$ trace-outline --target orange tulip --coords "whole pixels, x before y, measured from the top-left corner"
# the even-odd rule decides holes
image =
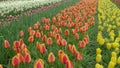
[[[64,39],[62,39],[61,44],[62,46],[66,46],[67,45],[67,41]]]
[[[72,47],[72,51],[71,51],[74,55],[77,51],[77,50],[74,44]]]
[[[61,62],[62,60],[62,63],[66,64],[69,59],[67,55],[68,54],[63,54],[62,58]]]
[[[49,45],[52,45],[53,41],[52,43],[52,38],[50,38],[52,37],[48,38],[46,42],[48,46]]]
[[[88,44],[89,40],[89,36],[87,34],[84,38],[85,43]]]
[[[19,63],[24,62],[24,56],[23,58],[22,54],[18,53],[17,56],[20,61],[21,62]]]
[[[25,53],[24,58],[24,62],[26,63],[30,63],[31,59],[31,57],[29,53]]]
[[[19,42],[20,46],[24,43],[23,39],[20,39]]]
[[[9,42],[6,40],[4,40],[4,48],[9,48],[10,46]]]
[[[55,57],[53,53],[51,52],[48,57],[48,62],[51,63],[55,61]]]
[[[35,60],[34,64],[34,68],[44,68],[44,61],[41,59],[37,59],[39,60]]]
[[[0,64],[0,68],[3,68],[2,64]]]
[[[39,27],[38,23],[35,23],[33,27],[35,28],[33,29],[38,29]]]
[[[66,68],[74,68],[73,64],[69,59],[66,63]]]
[[[76,39],[74,40],[79,40],[79,35],[80,34],[76,33],[74,38]]]
[[[80,52],[76,52],[75,56],[76,54],[76,60],[82,60],[82,54]]]
[[[32,29],[32,27],[29,27],[28,30],[29,34]]]
[[[21,50],[24,50],[26,47],[27,46],[23,43],[21,46]]]
[[[64,32],[64,35],[67,36],[69,35],[69,30],[67,28]]]
[[[22,29],[19,34],[20,37],[23,37],[24,35],[24,33]]]
[[[84,48],[86,44],[84,41],[79,41],[79,46],[80,48]]]
[[[45,34],[42,38],[42,41],[45,42],[46,42],[47,36]]]
[[[13,66],[18,66],[20,63],[19,57],[18,56],[14,56],[12,59],[12,63],[11,61],[12,65]]]
[[[61,39],[57,39],[57,43],[58,45],[62,45],[62,40]]]
[[[52,21],[55,25],[56,21],[56,17],[52,17]]]
[[[34,36],[35,34],[35,30],[31,30],[29,34],[30,36]]]
[[[76,34],[76,33],[75,29],[72,29],[72,34]]]
[[[29,36],[28,41],[29,42],[33,42],[34,40],[34,36]]]
[[[41,37],[41,33],[38,31],[37,30],[35,34],[36,38],[40,38]]]
[[[43,54],[47,51],[46,50],[45,44],[40,44],[38,41],[36,44],[36,47],[41,54]]]
[[[70,44],[68,44],[68,47],[67,47],[70,52],[72,52],[72,45]]]
[[[16,48],[18,48],[20,46],[20,42],[18,41],[14,41],[14,45],[12,45]]]

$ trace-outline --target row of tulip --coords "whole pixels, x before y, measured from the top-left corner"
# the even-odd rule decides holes
[[[119,31],[120,27],[120,9],[114,4],[109,0],[99,0],[98,3],[99,4],[98,7],[98,30],[97,41],[100,46],[96,49],[96,62],[97,62],[95,66],[95,68],[114,68],[119,65],[120,65],[120,57],[119,53],[120,54],[119,50],[120,48],[119,49],[120,45],[120,29]],[[106,53],[103,51],[107,50],[110,51],[110,55],[108,51],[108,54],[103,56],[101,55]],[[107,59],[103,59],[106,57],[108,57]]]
[[[13,16],[17,14],[23,13],[24,11],[33,10],[31,9],[36,8],[51,4],[55,4],[54,3],[62,1],[63,0],[33,0],[35,1],[29,0],[31,1],[23,1],[25,2],[21,1],[4,1],[0,2],[0,19],[2,19],[8,17],[8,15],[11,16],[12,15]]]
[[[20,39],[13,42],[13,46],[12,47],[8,40],[4,40],[4,48],[9,49],[11,46],[13,50],[16,53],[12,58],[11,62],[13,67],[16,67],[20,65],[20,63],[24,63],[27,64],[31,63],[31,59],[35,60],[35,61],[34,62],[34,68],[44,68],[46,64],[44,62],[46,61],[51,64],[55,62],[55,60],[59,59],[61,63],[65,65],[66,68],[74,68],[74,64],[71,58],[70,58],[72,54],[74,56],[76,60],[74,61],[81,61],[83,57],[82,58],[82,53],[80,50],[85,48],[89,42],[89,35],[87,34],[87,30],[88,32],[90,26],[94,26],[95,22],[94,21],[94,16],[92,15],[96,14],[96,10],[97,2],[96,0],[81,0],[81,1],[72,6],[66,8],[56,15],[57,16],[52,17],[52,19],[44,17],[43,16],[41,24],[39,21],[32,26],[28,28],[28,32],[24,32],[24,30],[21,30],[19,33],[19,35]],[[38,51],[40,55],[43,55],[47,53],[46,52],[50,53],[46,56],[48,56],[48,59],[43,59],[43,57],[41,57],[37,59],[36,60],[30,55],[32,55],[31,51],[32,52],[28,45],[30,45],[32,42],[32,47],[33,49],[35,45],[36,50]],[[55,53],[57,52],[51,52],[53,51],[48,52],[51,47],[53,47],[57,48],[58,52],[58,54]],[[23,40],[25,38],[23,37],[28,37],[28,39],[27,41]],[[25,44],[26,41],[29,44]],[[61,49],[62,46],[65,49]],[[72,42],[69,40],[72,39]],[[70,53],[71,55],[67,54]],[[11,59],[10,57],[9,59]],[[80,65],[79,67],[81,67]],[[74,42],[75,41],[77,42]],[[66,52],[67,51],[69,52]]]

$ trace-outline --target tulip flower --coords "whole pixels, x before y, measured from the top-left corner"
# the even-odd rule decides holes
[[[14,56],[12,59],[11,64],[12,62],[12,66],[16,67],[17,66],[20,64],[20,61],[18,56]]]
[[[39,24],[37,23],[36,23],[33,25],[34,29],[38,29],[39,28]]]
[[[34,36],[29,36],[28,41],[29,42],[33,42],[34,40]]]
[[[108,65],[108,68],[114,68],[115,67],[115,63],[111,61],[110,61]]]
[[[78,61],[82,60],[82,54],[81,53],[77,51],[75,55],[76,55],[76,60],[80,60]]]
[[[25,53],[24,58],[25,63],[30,63],[31,61],[31,57],[29,53]]]
[[[4,48],[9,48],[10,46],[9,42],[6,40],[4,40]]]
[[[20,42],[18,41],[14,41],[14,45],[12,45],[16,48],[18,48],[20,46]]]
[[[64,32],[64,35],[67,36],[69,35],[69,30],[67,28]]]
[[[45,34],[42,38],[42,41],[45,42],[46,42],[47,36]]]
[[[50,38],[52,37],[48,38],[46,42],[48,46],[49,45],[52,45],[53,41],[52,43],[52,38]]]
[[[102,58],[103,57],[99,54],[97,54],[96,58],[96,62],[101,62]]]
[[[105,68],[103,66],[97,63],[95,66],[95,68]]]
[[[23,37],[24,35],[24,33],[22,29],[19,34],[20,37]]]
[[[21,62],[24,62],[24,56],[23,58],[22,54],[18,53],[17,56],[21,64]]]
[[[73,63],[69,60],[68,60],[65,65],[66,65],[66,68],[74,68]]]
[[[24,42],[23,39],[20,39],[19,42],[20,47]]]
[[[0,64],[0,68],[3,68],[2,64]]]
[[[54,17],[52,17],[52,21],[55,25],[56,22],[56,18]]]
[[[41,37],[41,33],[38,31],[37,30],[35,34],[36,38],[40,38]]]
[[[101,54],[102,50],[99,48],[96,49],[96,54]]]
[[[38,43],[37,42],[36,47],[41,54],[43,54],[47,51],[46,50],[45,44],[42,44]]]
[[[29,27],[28,30],[29,34],[32,30],[32,27]]]
[[[34,36],[35,34],[35,30],[31,30],[29,34],[30,36]]]
[[[120,57],[118,57],[117,62],[120,66]]]
[[[34,68],[44,68],[44,61],[42,59],[38,59],[36,60],[35,60],[34,64]]]
[[[80,34],[76,33],[74,38],[76,39],[74,40],[79,40],[79,35]]]
[[[55,61],[55,57],[53,53],[51,52],[48,57],[48,62],[51,63]]]
[[[68,45],[67,44],[67,41],[64,39],[61,40],[61,45],[64,46]]]
[[[80,48],[84,48],[86,44],[84,41],[79,41],[79,46]]]

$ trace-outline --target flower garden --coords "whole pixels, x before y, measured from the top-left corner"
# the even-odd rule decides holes
[[[0,68],[120,68],[120,14],[120,1],[118,0],[40,0],[20,1],[13,0],[9,1],[0,1],[0,45],[1,43],[0,50]]]

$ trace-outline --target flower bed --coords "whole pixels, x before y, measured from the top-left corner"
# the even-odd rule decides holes
[[[46,1],[42,0],[36,0],[32,1],[33,0],[29,1],[4,1],[0,2],[0,19],[3,19],[7,17],[12,15],[12,16],[23,13],[29,10],[32,10],[36,8],[51,4],[55,4],[54,3],[62,1],[63,0],[44,0]]]
[[[120,9],[113,3],[109,0],[99,0],[98,3],[99,4],[98,7],[98,30],[97,41],[99,45],[97,49],[96,50],[96,63],[95,68],[119,68],[120,62],[120,55],[119,57],[120,51],[119,53],[120,45]]]
[[[83,67],[79,64],[82,59],[84,55],[85,54],[81,51],[88,45],[89,41],[89,35],[87,32],[90,28],[90,26],[93,27],[95,23],[94,20],[94,16],[92,15],[96,14],[96,10],[97,2],[96,0],[82,0],[74,5],[64,9],[65,10],[61,10],[56,16],[54,16],[50,19],[51,18],[42,17],[42,22],[37,22],[32,26],[29,27],[28,30],[20,30],[18,39],[11,42],[8,41],[10,40],[4,40],[4,48],[9,51],[9,49],[13,51],[11,53],[13,54],[11,58],[9,58],[11,63],[10,67],[17,67],[22,66],[25,68],[26,65],[28,64],[32,64],[31,68],[50,68],[48,67],[61,68],[65,67],[68,68],[76,68]],[[27,38],[27,40],[25,40],[23,39]],[[12,42],[13,44],[13,45],[11,44]],[[28,32],[25,32],[26,31]]]

